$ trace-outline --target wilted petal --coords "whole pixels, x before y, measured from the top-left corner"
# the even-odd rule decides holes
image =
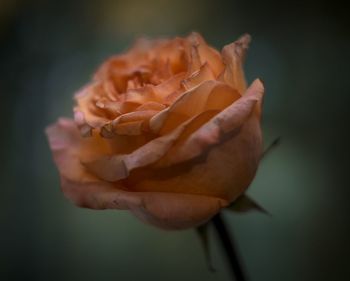
[[[139,106],[135,109],[136,111],[153,110],[160,111],[166,108],[167,107],[163,104],[156,102],[147,102]]]
[[[99,155],[107,151],[108,149],[104,144],[94,143],[92,138],[84,139],[81,137],[74,121],[62,118],[57,122],[46,129],[46,133],[48,137],[50,147],[53,154],[54,160],[59,170],[61,175],[70,180],[77,180],[83,182],[96,178],[88,173],[86,171],[80,162],[80,155],[86,153],[86,158],[90,158],[93,153]]]
[[[164,157],[156,163],[147,171],[134,171],[128,178],[128,187],[135,191],[155,191],[159,192],[165,190],[169,192],[199,194],[219,197],[231,202],[247,188],[254,176],[261,156],[262,142],[260,124],[260,120],[255,111],[257,101],[262,98],[263,86],[257,79],[242,98],[215,116],[197,130],[185,138],[179,137],[180,142],[174,144]]]
[[[224,65],[221,59],[221,56],[219,52],[208,45],[199,33],[194,32],[189,36],[190,40],[197,42],[197,49],[200,59],[201,63],[203,64],[207,63],[212,71],[215,77],[216,77],[223,71],[224,67]]]
[[[199,70],[202,64],[199,54],[198,49],[198,43],[193,43],[191,47],[189,63],[188,68],[188,73],[190,74],[195,72]]]
[[[194,123],[198,123],[198,119],[203,121],[210,119],[206,117],[208,116],[212,117],[212,112],[207,111],[198,115],[183,123],[173,131],[171,133],[154,139],[128,154],[105,156],[90,162],[84,162],[85,167],[95,175],[104,180],[112,182],[127,178],[131,172],[137,168],[148,166],[155,163],[165,155],[172,146],[188,127],[192,127]]]
[[[160,112],[150,119],[150,127],[153,132],[163,135],[169,132],[178,126],[178,125],[192,117],[197,115],[207,110],[223,109],[228,106],[238,98],[239,96],[236,91],[227,85],[217,81],[210,80],[204,82],[197,87],[185,93],[180,97],[168,108]]]
[[[261,102],[264,89],[260,80],[255,80],[247,90],[244,96],[218,114],[202,127],[196,131],[187,139],[182,143],[178,143],[177,147],[172,150],[172,153],[167,155],[168,166],[169,165],[182,162],[195,157],[203,153],[210,146],[220,142],[225,134],[232,132],[239,129],[255,111],[257,102]],[[252,134],[250,138],[254,139],[253,132],[251,132]],[[254,117],[259,123],[259,118]]]
[[[175,128],[179,124],[185,121],[192,116],[200,113],[206,101],[207,97],[215,86],[216,82],[214,81],[207,81],[195,88],[185,93],[176,100],[171,106],[155,115],[150,121],[150,127],[153,132],[159,134],[163,130],[163,134],[170,131]]]
[[[234,88],[238,90],[240,94],[244,93],[246,89],[246,83],[243,69],[243,65],[245,57],[245,54],[249,46],[251,39],[250,35],[245,34],[236,41],[230,44],[225,46],[222,50],[222,57],[225,65],[225,69],[221,75],[219,79],[226,82]]]
[[[96,97],[96,92],[101,85],[102,84],[97,83],[93,83],[85,87],[76,94],[75,98],[77,102],[77,107],[73,108],[75,112],[79,112],[80,117],[79,117],[81,121],[93,128],[97,128],[101,127],[109,121],[103,114],[97,106],[94,100]],[[84,124],[78,124],[81,126]]]
[[[178,74],[173,76],[159,85],[153,87],[153,90],[157,100],[161,103],[169,104],[168,99],[169,96],[180,89],[181,85],[181,81],[185,78],[185,74],[184,73],[180,73]]]
[[[215,80],[215,77],[212,71],[207,63],[205,63],[205,64],[201,66],[199,70],[193,73],[192,74],[191,76],[182,81],[182,83],[184,86],[186,90],[192,89],[205,81],[210,80]]]

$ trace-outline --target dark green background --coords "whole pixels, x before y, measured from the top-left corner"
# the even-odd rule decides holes
[[[225,217],[234,233],[251,280],[350,280],[349,210],[349,117],[349,18],[345,6],[336,1],[306,1],[302,3],[280,1],[223,1],[186,0],[168,1],[155,0],[143,1],[34,1],[0,0],[0,123],[1,127],[0,150],[0,280],[230,280],[229,272],[216,240],[212,245],[214,264],[218,271],[214,274],[207,271],[200,246],[194,231],[166,232],[142,224],[125,211],[95,211],[77,208],[65,200],[59,189],[59,180],[43,131],[46,126],[60,116],[71,116],[72,94],[89,80],[96,67],[109,56],[125,49],[139,35],[162,36],[185,35],[194,30],[201,32],[209,43],[219,48],[247,31],[254,37],[246,62],[246,71],[249,82],[259,76],[265,81],[266,93],[263,122],[266,145],[278,136],[282,136],[282,145],[264,160],[248,193],[264,206],[273,216],[269,217],[260,214],[236,215],[225,213]]]

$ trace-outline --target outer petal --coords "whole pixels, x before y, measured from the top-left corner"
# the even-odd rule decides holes
[[[104,89],[104,84],[108,85],[110,81],[107,83],[97,82],[91,83],[84,87],[79,92],[75,94],[75,98],[77,105],[74,109],[75,115],[75,119],[80,129],[83,128],[82,132],[83,134],[86,127],[91,128],[101,128],[111,120],[115,119],[119,115],[125,110],[126,106],[123,106],[123,104],[118,96],[114,96],[109,92]],[[132,103],[127,103],[130,110],[137,107],[137,105],[132,107]],[[108,95],[112,98],[107,98]],[[111,100],[114,99],[115,101]]]
[[[247,188],[254,177],[261,156],[262,142],[260,120],[255,110],[257,102],[261,99],[263,90],[262,84],[257,79],[243,97],[215,116],[208,122],[183,139],[179,137],[182,142],[175,144],[169,152],[157,163],[147,170],[137,171],[132,172],[128,178],[128,188],[137,191],[160,191],[164,190],[171,192],[197,194],[203,194],[209,196],[219,197],[231,202],[241,194]]]
[[[85,171],[84,167],[80,164],[78,156],[75,152],[77,151],[80,140],[79,134],[72,121],[63,119],[59,124],[53,125],[47,129],[47,134],[49,138],[49,143],[57,166],[61,176],[61,183],[62,189],[66,197],[73,201],[78,206],[96,209],[129,209],[138,217],[144,221],[166,229],[181,229],[196,226],[208,220],[219,211],[223,207],[229,203],[219,198],[196,195],[161,193],[128,192],[119,184],[113,184],[101,181],[96,178]]]
[[[109,152],[109,148],[106,143],[103,143],[103,140],[99,141],[95,138],[82,138],[80,135],[76,125],[73,120],[62,118],[56,123],[46,129],[46,133],[49,141],[50,147],[53,153],[54,160],[60,171],[61,175],[70,180],[77,180],[81,182],[89,181],[95,177],[85,171],[80,162],[81,157],[88,159],[92,158],[96,155],[104,154]]]
[[[193,33],[189,35],[188,40],[190,40],[193,44],[197,45],[197,51],[200,58],[200,60],[202,64],[207,63],[213,72],[216,77],[223,71],[224,67],[224,65],[221,59],[220,53],[216,50],[208,45],[199,33],[193,32]]]
[[[240,95],[244,93],[246,89],[246,83],[243,68],[243,63],[245,58],[245,54],[249,46],[251,39],[250,35],[245,34],[236,41],[230,44],[225,46],[222,50],[222,57],[225,65],[225,69],[218,79],[224,81],[239,91]]]
[[[115,185],[101,181],[97,181],[83,184],[62,178],[61,183],[64,194],[78,206],[94,209],[128,209],[141,220],[164,229],[183,229],[197,226],[207,221],[224,207],[228,205],[228,202],[219,198],[200,195],[170,193],[154,192],[130,192],[123,190]]]
[[[201,121],[202,125],[207,118],[213,116],[213,111],[206,111],[190,119],[182,124],[169,134],[156,138],[152,140],[128,154],[123,154],[108,156],[104,156],[97,159],[98,160],[84,162],[84,166],[95,175],[104,180],[112,182],[127,178],[129,176],[130,172],[138,168],[144,167],[155,163],[165,155],[171,147],[184,131],[194,123]],[[218,111],[214,111],[216,115]]]
[[[171,106],[152,117],[150,121],[150,127],[153,132],[163,135],[168,133],[175,128],[190,118],[199,114],[207,110],[221,110],[228,106],[237,99],[239,98],[239,94],[229,86],[221,82],[213,80],[209,80],[202,83],[198,86],[186,92],[174,102]]]
[[[173,165],[177,163],[186,161],[202,154],[209,146],[217,144],[222,140],[225,135],[231,132],[236,131],[241,128],[250,117],[259,123],[260,115],[256,116],[254,113],[252,117],[251,116],[256,110],[258,113],[260,107],[264,91],[263,85],[259,80],[255,80],[242,97],[231,105],[218,114],[196,131],[188,138],[177,143],[162,161],[162,165]],[[252,138],[257,134],[253,131],[248,133],[250,133]]]
[[[227,85],[214,81],[207,81],[193,91],[189,92],[180,99],[171,107],[161,112],[158,118],[162,136],[152,140],[143,146],[129,154],[105,156],[93,161],[83,163],[87,168],[101,179],[108,181],[116,181],[127,178],[132,170],[153,164],[162,158],[173,147],[180,137],[184,139],[188,132],[202,125],[210,119],[215,114],[229,105],[240,95]],[[180,157],[185,158],[187,149],[182,152]],[[195,146],[193,151],[199,151]],[[165,162],[172,161],[170,156],[170,160],[165,160]],[[135,129],[141,130],[140,126]],[[192,150],[189,154],[192,155]]]

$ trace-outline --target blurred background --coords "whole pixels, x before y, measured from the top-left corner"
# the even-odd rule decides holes
[[[60,193],[58,173],[53,163],[43,128],[61,116],[72,116],[72,94],[89,80],[95,70],[104,59],[127,48],[137,36],[146,35],[151,37],[185,35],[194,30],[200,32],[210,44],[219,49],[247,31],[253,38],[246,62],[246,72],[249,83],[258,76],[265,80],[266,92],[263,125],[266,145],[279,136],[283,137],[281,145],[264,160],[248,193],[271,213],[271,217],[256,213],[242,215],[224,214],[237,243],[250,280],[350,280],[349,208],[349,117],[350,88],[349,69],[349,17],[344,5],[336,1],[303,1],[303,3],[278,1],[179,0],[173,1],[155,0],[99,1],[69,0],[52,1],[46,0],[0,0],[0,123],[1,127],[0,150],[0,280],[230,280],[229,270],[213,230],[211,231],[213,263],[218,272],[212,273],[207,270],[201,246],[194,231],[165,232],[143,224],[124,211],[95,211],[76,208]]]

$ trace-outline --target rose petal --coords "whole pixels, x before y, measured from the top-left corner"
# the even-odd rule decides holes
[[[172,118],[177,120],[178,122],[182,122],[191,115],[192,108],[192,104],[195,110],[197,105],[202,105],[205,99],[215,85],[216,81],[207,81],[200,85],[196,88],[189,91],[185,93],[180,97],[169,107],[155,115],[150,121],[150,126],[151,130],[155,133],[159,133],[162,127],[167,120],[170,114],[170,111],[174,112],[175,117]],[[183,106],[186,105],[186,99],[188,104],[191,103],[191,106]],[[194,100],[199,97],[198,103]],[[198,113],[200,110],[197,109],[196,113]]]
[[[188,44],[186,40],[182,38],[175,38],[171,40],[164,40],[163,44],[159,44],[158,47],[152,50],[152,56],[161,60],[165,62],[169,61],[170,66],[172,74],[174,75],[182,72],[186,72],[188,66],[188,62],[186,54],[189,50]]]
[[[144,129],[145,130],[149,128],[148,123],[149,119],[159,112],[158,110],[145,110],[141,111],[136,111],[124,114],[120,116],[107,125],[105,125],[101,131],[102,135],[106,137],[111,137],[115,134],[122,135],[140,135]]]
[[[189,90],[197,86],[203,82],[209,80],[213,80],[216,78],[215,77],[212,71],[207,63],[206,63],[202,65],[199,70],[193,73],[192,74],[191,76],[182,81],[182,85],[183,84],[185,89],[188,90]]]
[[[115,86],[113,81],[111,79],[107,79],[107,80],[103,82],[103,88],[109,100],[114,101],[118,101],[119,99],[118,92]]]
[[[75,124],[72,120],[61,118],[57,123],[52,125],[46,129],[46,133],[48,137],[49,143],[51,149],[53,154],[54,160],[60,171],[61,175],[68,179],[74,180],[78,180],[82,182],[88,181],[96,177],[87,173],[81,164],[79,158],[80,152],[83,148],[81,146],[82,142],[89,142],[85,139],[82,139],[77,128]],[[99,147],[92,146],[92,150],[88,153],[90,154],[97,149],[99,150]]]
[[[131,173],[127,180],[129,189],[140,192],[160,192],[164,190],[177,193],[203,194],[209,196],[219,197],[231,202],[236,198],[248,187],[254,176],[260,159],[262,146],[260,119],[255,113],[256,103],[262,98],[263,87],[260,81],[256,80],[247,91],[243,97],[221,112],[187,137],[183,138],[179,137],[180,142],[173,145],[166,155],[148,169],[136,170]]]
[[[238,100],[215,116],[215,117],[198,130],[194,132],[191,136],[182,143],[178,143],[168,155],[164,158],[162,164],[164,165],[167,161],[167,165],[171,165],[191,159],[203,153],[209,146],[220,142],[224,135],[241,127],[248,118],[249,118],[256,107],[257,102],[261,103],[262,98],[264,91],[264,87],[260,80],[255,80],[242,97]]]
[[[219,52],[207,44],[200,34],[194,32],[188,37],[192,38],[190,40],[196,41],[198,46],[197,48],[200,59],[200,60],[202,64],[207,63],[210,68],[216,77],[224,70],[224,65],[221,59],[221,56]]]
[[[103,113],[96,107],[96,103],[94,101],[95,96],[98,89],[102,84],[97,83],[93,83],[88,85],[75,94],[75,99],[77,102],[77,107],[73,108],[75,112],[81,112],[77,114],[81,115],[80,116],[79,121],[83,122],[83,123],[88,125],[93,128],[98,128],[109,122],[109,119],[98,112]],[[84,124],[78,124],[81,126]]]
[[[204,82],[197,87],[185,93],[180,97],[168,108],[160,112],[151,118],[150,123],[150,129],[155,133],[163,135],[169,132],[178,126],[178,125],[192,117],[201,113],[207,110],[223,109],[239,98],[239,94],[237,92],[227,85],[217,81],[210,80]]]
[[[80,163],[77,152],[79,145],[81,139],[73,121],[66,119],[61,119],[58,123],[49,127],[46,131],[49,138],[49,142],[55,161],[60,173],[62,190],[66,197],[79,206],[95,209],[129,209],[142,220],[166,229],[181,229],[196,226],[208,220],[223,207],[229,203],[221,199],[203,196],[181,194],[161,193],[138,193],[125,191],[123,186],[101,181],[88,173]]]
[[[131,102],[140,104],[140,105],[147,102],[159,102],[151,86],[146,86],[141,88],[135,89],[129,89],[125,95],[125,99],[127,102]]]
[[[161,103],[164,103],[169,104],[168,99],[169,95],[170,95],[179,90],[181,86],[181,81],[186,78],[185,77],[185,73],[180,73],[178,74],[173,76],[159,85],[153,87],[153,90],[157,100]]]
[[[123,123],[113,124],[113,130],[116,135],[136,136],[141,135],[142,133],[142,129],[144,121],[142,120],[138,120],[140,121],[135,121],[127,122]]]
[[[163,104],[155,102],[147,102],[137,107],[135,110],[136,111],[153,110],[160,111],[166,108],[167,107]]]
[[[169,134],[154,139],[128,154],[107,156],[100,157],[100,158],[93,161],[84,162],[85,167],[95,175],[104,180],[112,182],[127,178],[132,170],[153,164],[164,156],[173,144],[186,129],[187,127],[191,126],[192,122],[198,122],[197,119],[203,120],[203,116],[212,116],[212,111],[206,111],[190,119],[182,124]]]
[[[125,71],[128,67],[129,65],[128,60],[128,56],[124,55],[118,55],[109,58],[102,64],[96,72],[94,76],[94,81],[104,81],[108,79],[114,82],[116,81],[112,78],[115,78],[116,75],[117,76],[115,72],[119,70],[120,71]],[[118,89],[118,85],[116,85],[117,87]]]
[[[198,49],[198,43],[195,42],[193,43],[192,44],[189,59],[188,69],[188,73],[191,74],[199,70],[202,64],[199,54]]]
[[[120,116],[116,119],[112,121],[113,126],[114,125],[122,123],[137,121],[143,120],[147,120],[149,119],[157,113],[160,112],[157,110],[144,110],[140,111],[136,111],[124,114]]]
[[[197,226],[207,221],[224,207],[228,205],[228,201],[218,198],[199,195],[152,192],[130,192],[123,190],[120,186],[100,181],[91,182],[82,184],[78,182],[72,181],[62,178],[61,183],[64,194],[78,206],[96,209],[128,209],[140,219],[145,222],[149,223],[161,228],[170,230],[183,229]]]
[[[251,39],[250,35],[245,34],[236,41],[230,44],[225,46],[222,50],[222,55],[223,61],[225,65],[225,69],[220,76],[218,80],[224,81],[236,89],[242,94],[246,91],[246,83],[243,68],[243,64],[246,52],[249,46]]]
[[[152,66],[152,71],[150,74],[148,82],[149,83],[153,85],[158,85],[165,81],[166,80],[171,78],[172,77],[172,72],[171,67],[169,59],[165,62],[156,57],[150,62]]]

